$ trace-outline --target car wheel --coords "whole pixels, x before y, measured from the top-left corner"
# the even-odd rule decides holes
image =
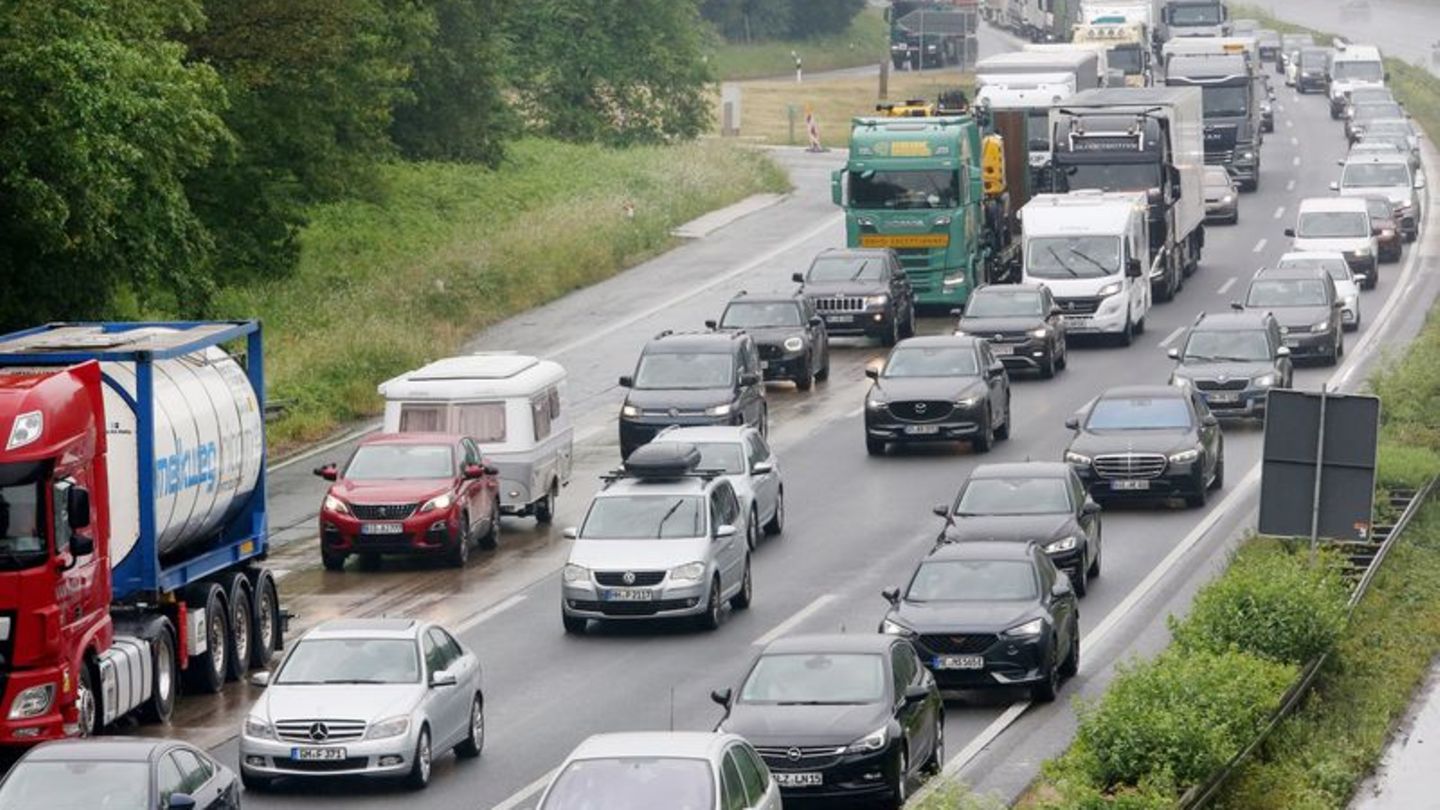
[[[700,629],[708,631],[716,630],[720,626],[722,613],[722,604],[721,581],[717,574],[712,581],[707,602],[706,610],[696,618],[696,623]]]
[[[499,532],[500,528],[499,522],[500,508],[498,493],[493,500],[486,530],[478,539],[478,544],[481,549],[488,550],[494,550],[498,545]]]
[[[1203,508],[1208,502],[1208,498],[1209,486],[1201,479],[1196,485],[1196,493],[1185,496],[1185,501],[1188,507],[1193,508]]]
[[[1128,347],[1133,344],[1135,331],[1133,322],[1127,312],[1127,320],[1121,332],[1118,336],[1118,344],[1122,347]]]
[[[819,382],[827,381],[830,375],[830,353],[827,346],[824,350],[824,362],[819,370],[815,374],[815,380]]]
[[[898,319],[898,313],[893,313],[889,328],[882,336],[881,341],[885,347],[893,347],[900,340],[900,325]]]
[[[760,530],[760,526],[757,509],[752,505],[746,528],[746,538],[747,548],[752,551],[758,548]]]
[[[446,552],[446,561],[451,567],[462,568],[468,562],[470,541],[469,525],[470,526],[468,513],[462,513],[460,517],[460,524],[455,532],[450,546]]]
[[[875,456],[884,455],[887,447],[887,442],[882,439],[878,439],[866,436],[866,447],[868,455]]]
[[[1098,529],[1094,540],[1095,548],[1095,555],[1086,572],[1088,577],[1094,578],[1100,575],[1102,565],[1103,547],[1101,533]]]
[[[408,787],[414,790],[421,790],[427,787],[430,780],[432,767],[432,752],[429,729],[423,726],[420,731],[413,757],[412,769],[405,779]]]
[[[916,326],[915,321],[916,317],[913,305],[908,311],[906,318],[902,336],[906,338],[913,337],[916,333]]]
[[[1223,448],[1223,444],[1216,463],[1214,474],[1209,487],[1212,490],[1220,490],[1224,485],[1225,460]]]
[[[902,744],[898,750],[895,763],[895,770],[892,780],[889,806],[898,809],[903,807],[908,798],[909,776],[908,754]]]
[[[943,713],[937,713],[937,718],[934,729],[934,747],[930,757],[927,761],[924,770],[927,774],[937,775],[942,771],[944,764],[944,718]]]
[[[765,526],[765,531],[767,535],[778,535],[783,533],[785,517],[784,490],[782,485],[777,492],[777,498],[775,512],[772,518]]]
[[[325,570],[335,572],[343,571],[348,554],[339,552],[329,552],[322,549],[321,554],[322,560],[322,564]]]
[[[1039,370],[1041,379],[1052,379],[1056,373],[1058,361],[1055,355],[1055,351],[1053,348],[1047,355]]]
[[[796,390],[803,391],[808,391],[812,389],[814,381],[814,371],[811,365],[811,360],[807,359],[804,367],[795,380]]]
[[[1072,587],[1077,598],[1084,598],[1088,592],[1088,577],[1086,571],[1081,570],[1070,576]]]
[[[577,617],[571,616],[562,612],[562,619],[564,630],[567,635],[581,635],[586,631],[588,624],[588,619],[581,617]]]
[[[480,756],[483,750],[485,735],[485,726],[482,696],[477,693],[472,699],[470,711],[470,719],[467,737],[454,749],[459,758],[476,758]]]
[[[1054,649],[1056,641],[1052,638],[1051,660],[1048,665],[1045,680],[1031,687],[1031,697],[1034,702],[1047,703],[1054,701],[1058,693],[1060,678],[1060,663],[1052,659],[1059,655],[1058,649]]]
[[[1067,679],[1073,677],[1078,673],[1080,660],[1080,635],[1078,631],[1078,626],[1072,626],[1071,642],[1067,657],[1059,672],[1062,677]]]
[[[1059,356],[1056,364],[1058,369],[1063,370],[1068,367],[1068,339],[1062,339],[1059,344]]]
[[[753,595],[753,587],[750,556],[746,555],[742,581],[740,589],[731,599],[730,603],[732,608],[738,611],[749,608],[752,603]]]
[[[1007,393],[1005,412],[1005,417],[1003,425],[995,430],[995,435],[998,440],[1008,440],[1011,435],[1012,416],[1011,411],[1011,396]]]
[[[978,433],[972,441],[972,446],[975,452],[980,453],[987,453],[992,449],[995,439],[995,433],[992,422],[992,417],[987,416]]]
[[[550,486],[545,497],[534,506],[534,515],[538,524],[548,524],[552,522],[555,516],[556,502],[558,495],[558,488],[556,482],[551,482]]]

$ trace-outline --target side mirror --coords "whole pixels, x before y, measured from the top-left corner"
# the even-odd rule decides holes
[[[168,798],[163,806],[167,810],[194,810],[197,806],[197,802],[192,796],[182,793],[173,793]]]
[[[844,206],[844,195],[843,170],[836,170],[831,173],[831,187],[832,201],[836,206]]]
[[[882,590],[881,594],[883,598],[893,606],[898,606],[900,602],[900,590],[897,588],[891,588]]]
[[[1180,350],[1177,348],[1170,348],[1167,352],[1168,357],[1176,360],[1180,359]]]
[[[431,673],[429,683],[432,688],[457,686],[458,682],[458,677],[452,672],[442,670]]]
[[[804,274],[797,272],[792,274],[791,279],[793,283],[803,284],[805,280]]]
[[[1382,229],[1378,227],[1372,227],[1370,233],[1371,237],[1379,237],[1382,233]]]
[[[1005,365],[1001,362],[997,361],[989,366],[987,370],[989,376],[994,377],[999,376],[1005,373]]]
[[[1243,303],[1238,301],[1231,301],[1230,304],[1230,308],[1235,311],[1244,311],[1245,307]]]
[[[1080,426],[1079,419],[1077,416],[1072,416],[1065,419],[1064,425],[1067,429],[1074,430],[1078,430]]]
[[[707,329],[711,331],[716,331],[718,328],[718,321],[714,320],[707,320],[703,322]]]
[[[872,368],[866,368],[864,372],[866,377],[873,380],[879,380],[879,369],[871,367]]]
[[[1135,258],[1131,258],[1127,260],[1126,269],[1126,275],[1130,278],[1140,278],[1143,274],[1143,268],[1139,259]]]
[[[944,518],[948,520],[951,517],[949,504],[945,503],[937,503],[932,508],[932,512],[937,516]]]
[[[328,481],[336,481],[338,478],[338,469],[336,465],[332,463],[315,468],[312,472],[317,476]]]
[[[1063,598],[1073,594],[1073,589],[1068,575],[1062,574],[1056,581],[1052,587],[1051,592],[1051,596],[1055,598]]]
[[[1208,414],[1202,418],[1202,424],[1207,427],[1213,427],[1219,425],[1218,419],[1212,414]]]
[[[907,687],[904,696],[906,703],[917,703],[926,699],[930,696],[931,692],[928,686],[920,684],[914,684]]]
[[[578,538],[578,527],[567,527],[562,530],[562,538],[573,540]]]
[[[1426,189],[1427,184],[1425,179],[1422,177],[1417,177],[1413,183],[1413,187],[1417,190],[1422,190]]]
[[[751,386],[759,384],[761,381],[761,375],[754,372],[742,372],[740,376],[740,384],[744,386]]]
[[[728,710],[733,698],[733,692],[729,689],[715,690],[711,692],[711,697],[712,701]]]
[[[751,467],[751,475],[766,475],[772,473],[775,468],[773,461],[758,461]]]
[[[478,464],[467,464],[463,469],[462,474],[465,479],[470,480],[474,480],[483,478],[487,472],[486,468]]]
[[[1277,348],[1276,353],[1277,357],[1290,357],[1292,353],[1290,348],[1285,346],[1281,346]]]
[[[1294,228],[1286,228],[1283,232],[1286,237],[1295,238],[1296,236],[1296,232]]]
[[[951,317],[961,318],[964,314],[964,310],[960,308],[953,308],[948,311]]]
[[[1063,316],[1063,310],[1058,306],[1052,306],[1049,311],[1049,316],[1056,317]]]
[[[248,680],[251,685],[260,688],[266,688],[270,683],[272,675],[271,671],[262,670],[251,673]]]
[[[619,387],[628,388],[633,387],[634,383],[632,376],[627,375],[619,377],[618,382]]]
[[[76,533],[72,533],[69,542],[69,550],[72,557],[77,558],[90,555],[94,552],[95,546],[95,542],[93,537],[87,535]]]
[[[715,540],[733,537],[737,534],[737,530],[734,525],[726,524],[721,524],[715,531]]]
[[[1102,510],[1101,505],[1095,501],[1088,499],[1082,507],[1082,514],[1087,515],[1092,515],[1099,514]]]
[[[495,476],[500,475],[500,470],[495,466],[488,464],[482,465],[482,469],[486,475]]]
[[[1329,190],[1338,192],[1340,189],[1340,185],[1338,181],[1333,181],[1328,184]]]
[[[819,316],[814,316],[809,319],[809,325],[813,327],[819,327],[823,326],[825,322],[823,318]]]
[[[90,526],[90,519],[91,507],[89,494],[87,489],[79,486],[70,486],[66,493],[66,507],[68,518],[68,524],[71,530],[78,530]]]

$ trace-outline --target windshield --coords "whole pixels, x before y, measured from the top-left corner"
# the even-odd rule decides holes
[[[1249,86],[1205,86],[1202,90],[1203,118],[1237,117],[1246,115],[1249,109]]]
[[[1392,205],[1387,198],[1380,198],[1366,198],[1367,208],[1369,216],[1373,219],[1389,220],[1393,218],[1393,209]]]
[[[721,321],[721,326],[731,328],[792,327],[797,327],[801,325],[799,305],[794,302],[756,302],[732,303],[726,309]]]
[[[739,443],[727,442],[686,442],[699,450],[701,457],[698,468],[702,470],[718,470],[728,475],[745,473],[742,448]],[[650,443],[665,445],[664,439]]]
[[[734,376],[731,354],[725,353],[713,353],[649,352],[642,356],[634,380],[634,388],[641,389],[714,389],[731,387]]]
[[[1108,62],[1109,68],[1119,70],[1128,75],[1139,74],[1144,69],[1143,52],[1136,46],[1112,48],[1108,53]]]
[[[1343,211],[1339,212],[1310,212],[1301,214],[1296,232],[1298,237],[1319,239],[1328,238],[1355,238],[1368,237],[1370,232],[1369,217],[1367,213]]]
[[[626,757],[576,760],[567,765],[555,780],[544,801],[543,810],[627,810],[652,806],[661,796],[665,807],[675,810],[711,810],[716,806],[713,795],[713,778],[708,761],[667,757]]]
[[[888,378],[946,377],[978,375],[978,366],[975,350],[969,346],[914,346],[898,348],[892,352],[881,376]]]
[[[1091,430],[1162,429],[1180,429],[1191,427],[1190,414],[1185,401],[1177,396],[1154,398],[1108,398],[1099,400],[1091,410],[1086,427]]]
[[[344,471],[343,478],[354,481],[377,480],[443,479],[453,477],[458,469],[450,445],[395,444],[373,444],[359,447]]]
[[[920,565],[910,583],[904,599],[911,602],[950,601],[983,602],[1025,600],[1035,599],[1037,593],[1036,575],[1031,564],[1023,561],[963,560],[934,560]]]
[[[953,170],[921,170],[887,171],[865,170],[851,172],[849,189],[852,206],[857,209],[955,209],[959,203],[959,174]]]
[[[1383,80],[1384,74],[1383,65],[1377,61],[1337,61],[1332,68],[1332,78],[1337,81],[1363,81],[1378,82]]]
[[[1326,306],[1325,286],[1319,279],[1275,279],[1273,280],[1258,280],[1252,283],[1246,301],[1246,306],[1256,308],[1317,307]]]
[[[1025,290],[1014,291],[986,289],[978,292],[972,296],[964,312],[965,317],[991,318],[996,317],[1043,317],[1046,313],[1042,313],[1042,296],[1037,292]]]
[[[1352,104],[1387,103],[1394,103],[1395,99],[1388,89],[1381,87],[1360,87],[1353,90],[1348,94]]]
[[[1049,151],[1051,134],[1050,129],[1048,107],[1038,110],[1032,110],[1027,115],[1027,136],[1028,150],[1032,152],[1042,152]]]
[[[595,498],[586,517],[579,536],[588,539],[659,539],[694,538],[703,536],[705,528],[704,500],[694,496],[638,495]]]
[[[955,508],[955,513],[960,516],[979,515],[1023,515],[1068,513],[1072,511],[1068,482],[1062,478],[983,478],[970,480],[966,485]]]
[[[1350,281],[1351,277],[1348,264],[1342,257],[1312,257],[1288,259],[1282,260],[1276,267],[1281,268],[1323,269],[1334,279],[1338,281]]]
[[[1216,3],[1207,5],[1176,5],[1169,8],[1171,25],[1178,26],[1219,25],[1223,19],[1221,4]]]
[[[1401,163],[1353,163],[1346,166],[1343,173],[1342,186],[1349,188],[1406,187],[1410,185],[1408,165]]]
[[[806,280],[814,282],[840,282],[858,280],[878,280],[882,278],[885,263],[883,259],[876,257],[820,257],[815,259],[806,275]]]
[[[1409,149],[1409,139],[1414,133],[1408,121],[1403,120],[1383,119],[1368,125],[1365,134],[1366,140],[1374,140],[1384,136],[1394,136],[1406,138],[1405,145]]]
[[[1299,65],[1302,70],[1307,71],[1317,71],[1322,70],[1326,67],[1329,60],[1327,52],[1321,51],[1301,51],[1299,55]]]
[[[1227,170],[1222,167],[1207,167],[1204,174],[1204,184],[1208,189],[1229,191],[1232,181]]]
[[[274,683],[288,685],[346,684],[396,684],[415,683],[420,680],[420,667],[416,644],[413,640],[384,638],[324,638],[320,639],[303,639],[286,659],[280,671],[276,674]]]
[[[866,704],[880,702],[884,696],[885,667],[881,655],[864,653],[846,654],[801,653],[764,655],[756,663],[740,692],[741,703],[790,704]]]
[[[1063,166],[1060,182],[1065,190],[1097,189],[1104,191],[1146,191],[1160,187],[1159,164],[1154,162],[1139,163],[1093,164],[1071,164]]]
[[[1117,236],[1068,236],[1064,237],[1037,237],[1028,241],[1025,273],[1028,277],[1051,279],[1078,278],[1096,278],[1119,273],[1121,241]]]
[[[1390,102],[1368,102],[1359,104],[1355,107],[1353,116],[1355,120],[1396,119],[1404,119],[1406,114],[1403,108],[1398,103]]]
[[[45,808],[49,810],[146,810],[153,806],[150,800],[150,776],[148,763],[84,760],[27,762],[17,766],[0,786],[0,808]]]
[[[47,543],[44,529],[44,504],[41,487],[45,469],[39,462],[22,462],[0,465],[0,570],[16,570],[42,564],[47,558]]]
[[[1184,349],[1183,360],[1193,362],[1246,362],[1270,360],[1270,346],[1265,332],[1258,330],[1228,331],[1192,331]]]

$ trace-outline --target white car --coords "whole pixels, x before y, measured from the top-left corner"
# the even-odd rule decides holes
[[[777,535],[783,531],[785,517],[784,504],[784,487],[779,461],[759,431],[747,426],[708,426],[666,428],[650,444],[679,443],[694,445],[701,453],[700,468],[721,470],[733,486],[750,518],[748,522],[747,543],[751,551],[757,547],[761,530],[768,535]]]
[[[1281,257],[1276,268],[1323,268],[1331,277],[1335,285],[1337,296],[1342,303],[1342,323],[1344,331],[1356,331],[1362,322],[1360,298],[1360,287],[1366,279],[1353,274],[1343,254],[1336,252],[1311,251],[1288,253]]]
[[[453,749],[460,758],[479,757],[484,743],[484,702],[481,667],[477,657],[440,626],[411,619],[330,620],[310,630],[293,646],[275,673],[256,672],[250,682],[266,689],[243,722],[239,747],[240,775],[247,790],[263,790],[280,778],[303,780],[354,776],[403,778],[411,788],[424,788],[430,781],[433,757]]]
[[[1372,228],[1368,205],[1364,197],[1340,197],[1308,198],[1301,200],[1295,226],[1284,231],[1292,239],[1292,250],[1298,252],[1321,251],[1341,252],[1354,273],[1369,276],[1377,271],[1378,232]]]
[[[595,808],[642,808],[663,807],[667,810],[781,810],[782,802],[778,784],[754,748],[736,734],[693,732],[637,732],[594,735],[581,743],[556,770],[539,803],[538,810],[591,810]]]

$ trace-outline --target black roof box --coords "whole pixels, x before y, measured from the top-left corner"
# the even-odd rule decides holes
[[[670,442],[656,444],[647,444],[635,449],[624,462],[625,471],[633,476],[656,478],[671,478],[684,476],[694,471],[701,461],[701,453],[693,444]]]

